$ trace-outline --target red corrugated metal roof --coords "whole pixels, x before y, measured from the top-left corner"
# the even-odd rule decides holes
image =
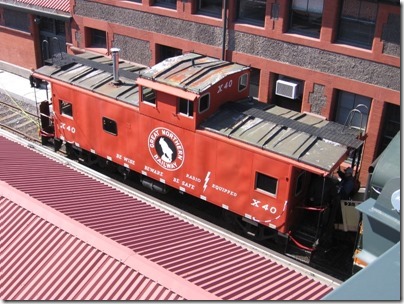
[[[40,7],[44,8],[51,9],[68,13],[70,12],[70,0],[16,0],[17,3],[22,3],[26,4]]]
[[[0,281],[0,298],[6,300],[111,300],[115,299],[136,300],[182,300],[182,297],[133,269],[61,229],[59,229],[45,220],[35,215],[4,197],[0,195],[1,220],[1,227],[0,236],[2,241],[1,252],[2,275]]]
[[[103,184],[66,166],[51,160],[20,145],[14,143],[0,136],[0,178],[15,187],[49,206],[122,245],[171,272],[198,286],[209,293],[226,300],[319,300],[332,290],[331,283],[326,283],[284,266],[275,261],[252,252],[218,236],[179,219],[139,200]]]
[[[196,286],[136,254],[122,246],[101,235],[21,192],[0,181],[0,232],[1,246],[0,255],[1,259],[0,298],[8,300],[102,300],[175,300],[207,298],[214,300],[214,296]]]

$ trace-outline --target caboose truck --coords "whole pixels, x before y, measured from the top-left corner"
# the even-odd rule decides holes
[[[138,175],[145,186],[164,192],[173,188],[221,207],[247,235],[259,239],[283,237],[307,252],[311,252],[321,240],[324,219],[329,208],[321,199],[308,207],[310,184],[316,176],[326,182],[337,168],[350,156],[350,165],[359,173],[359,163],[363,141],[360,131],[305,113],[296,112],[273,105],[258,102],[249,97],[249,67],[193,53],[170,58],[150,68],[143,67],[89,53],[76,56],[66,56],[62,63],[42,67],[35,71],[35,76],[51,84],[52,101],[44,101],[40,106],[43,142],[53,141],[57,151],[64,143],[69,157],[78,157],[83,163],[113,164],[125,175]],[[119,61],[119,69],[111,65]],[[321,186],[315,192],[321,192],[325,187]],[[113,49],[113,56],[118,56],[117,50]]]

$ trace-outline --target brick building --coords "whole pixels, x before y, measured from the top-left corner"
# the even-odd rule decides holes
[[[66,35],[67,51],[71,53],[87,50],[107,55],[112,47],[120,47],[122,59],[150,66],[168,57],[190,51],[244,64],[252,67],[251,87],[250,94],[261,101],[275,104],[302,112],[312,112],[331,120],[368,130],[368,137],[363,154],[361,178],[362,185],[366,182],[368,167],[381,152],[400,128],[400,0],[177,0],[92,0],[70,0],[71,21],[70,32]],[[4,23],[4,3],[39,0],[0,0],[0,8],[3,8],[2,28],[9,31],[8,25]],[[28,65],[28,56],[15,64]],[[0,55],[0,60],[10,61],[11,56]],[[0,37],[4,48],[4,34],[1,30]],[[34,21],[32,17],[29,25],[33,26]],[[22,39],[14,36],[15,41]]]
[[[23,76],[29,75],[31,68],[36,68],[42,66],[46,60],[52,60],[53,57],[61,52],[66,52],[66,43],[71,41],[70,32],[71,22],[70,0],[0,0],[0,47],[2,51],[0,53],[0,68],[2,68]]]

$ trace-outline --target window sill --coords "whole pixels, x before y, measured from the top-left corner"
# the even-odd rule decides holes
[[[200,9],[200,10],[197,11],[196,14],[199,15],[207,17],[209,17],[217,19],[222,19],[222,16],[221,11],[219,12],[212,11]]]
[[[92,52],[97,53],[104,55],[108,55],[108,50],[105,48],[90,47],[86,47],[85,50]]]
[[[239,18],[237,19],[236,19],[235,23],[242,25],[246,25],[253,26],[261,28],[264,28],[265,24],[264,20],[261,21],[252,19],[244,18]]]
[[[341,40],[337,40],[334,44],[342,46],[344,46],[358,49],[359,50],[366,51],[370,51],[372,50],[372,46],[364,45],[359,44],[354,42]]]
[[[32,34],[31,32],[17,29],[9,27],[2,25],[0,25],[0,29],[2,29],[12,32],[21,34],[29,36],[33,35]]]
[[[291,28],[287,33],[287,34],[291,34],[301,36],[310,38],[314,39],[319,40],[320,36],[320,33],[318,32],[315,33],[311,31],[307,31],[299,29],[295,29]]]
[[[176,11],[177,9],[177,8],[176,4],[171,4],[159,3],[155,3],[151,6],[165,9],[173,10]]]

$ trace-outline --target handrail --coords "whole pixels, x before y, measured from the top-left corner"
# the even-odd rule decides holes
[[[363,117],[363,113],[357,108],[364,107],[368,110],[367,111],[369,110],[367,106],[363,104],[358,104],[354,109],[350,110],[350,111],[346,119],[343,127],[341,131],[341,133],[343,132],[347,124],[348,123],[348,126],[350,129],[352,121],[354,117],[355,113],[359,113],[360,115],[361,120],[360,125],[360,129],[362,130]],[[349,121],[349,124],[348,122]]]

